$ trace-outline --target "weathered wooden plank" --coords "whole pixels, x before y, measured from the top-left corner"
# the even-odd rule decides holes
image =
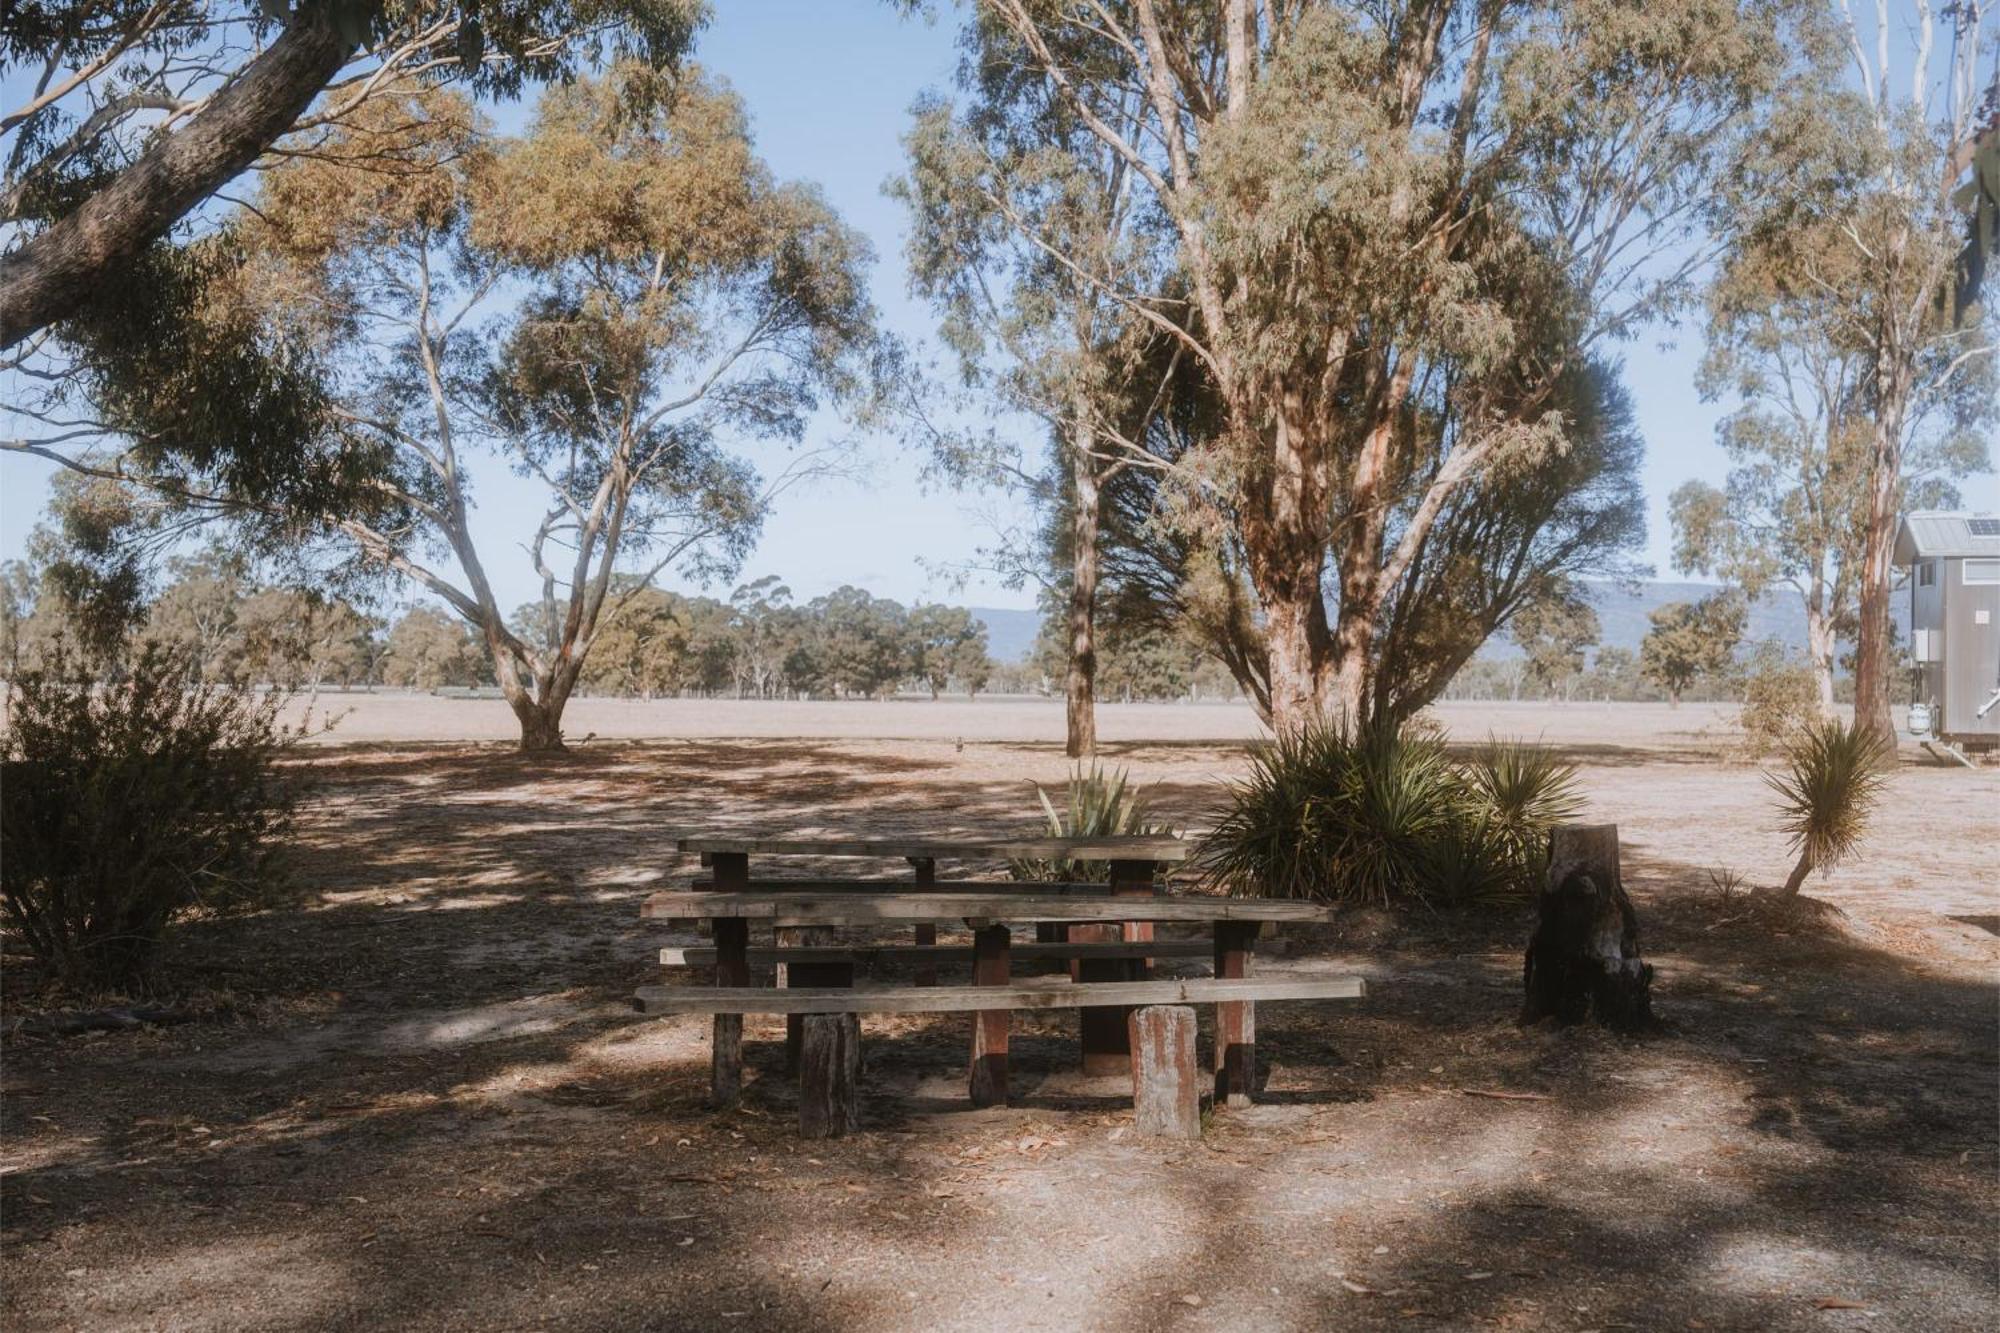
[[[1029,892],[1014,894],[934,894],[911,892],[888,894],[757,894],[662,892],[648,897],[641,914],[649,919],[710,920],[729,915],[770,921],[777,926],[850,925],[960,920],[1095,921],[1234,921],[1325,922],[1333,919],[1333,909],[1312,903],[1198,896],[1170,897],[1050,898]]]
[[[1008,1054],[1011,1009],[1001,1007],[974,1011],[969,1069],[969,1096],[975,1107],[1006,1103],[1008,1091]],[[987,990],[1010,990],[1010,931],[1006,925],[990,925],[976,932],[973,986]]]
[[[809,1013],[802,1015],[800,1066],[800,1133],[805,1138],[841,1137],[859,1128],[859,1095],[861,1047],[858,1017],[853,1012],[837,1013]]]
[[[1114,887],[1108,883],[1076,881],[954,880],[929,882],[876,878],[785,877],[749,880],[742,891],[772,894],[908,893],[917,892],[960,894],[986,893],[1008,895],[1027,893],[1098,898],[1114,896]],[[697,878],[688,882],[687,891],[710,892],[720,888],[712,878]]]
[[[975,959],[972,945],[871,945],[781,948],[752,946],[747,954],[753,968],[786,964],[847,962],[862,966],[903,963],[967,964]],[[1015,962],[1095,958],[1118,959],[1155,958],[1212,958],[1213,941],[1203,939],[1097,943],[1064,942],[1014,944],[1011,952]],[[707,966],[715,962],[715,949],[700,947],[662,947],[659,960],[666,966]],[[1281,938],[1259,939],[1259,953],[1282,953],[1287,942]]]
[[[645,1013],[724,1013],[728,1014],[846,1012],[873,1014],[976,1011],[986,1009],[1038,1010],[1072,1008],[1098,1004],[1124,1005],[1352,999],[1367,993],[1363,979],[1282,977],[1247,979],[1190,978],[1083,985],[1066,982],[1015,982],[1007,986],[961,986],[881,988],[638,987],[634,1005]]]
[[[1196,1019],[1193,1007],[1178,1005],[1151,1005],[1133,1009],[1128,1018],[1130,1055],[1135,1107],[1135,1128],[1140,1135],[1194,1139],[1201,1135],[1199,1079],[1196,1056]]]
[[[707,855],[787,855],[829,857],[869,857],[887,859],[1050,859],[1095,860],[1141,859],[1159,862],[1181,862],[1191,854],[1194,844],[1176,837],[1151,835],[1071,838],[920,839],[902,840],[823,840],[819,839],[698,837],[677,840],[680,852]]]
[[[1215,1101],[1218,1106],[1245,1107],[1251,1104],[1255,1075],[1255,1011],[1253,999],[1247,996],[1217,1004],[1214,1051]],[[1256,985],[1247,979],[1258,928],[1253,923],[1218,922],[1215,928],[1215,979],[1246,988]]]

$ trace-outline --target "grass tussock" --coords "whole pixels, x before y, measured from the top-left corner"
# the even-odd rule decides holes
[[[1465,760],[1454,759],[1435,735],[1415,727],[1353,726],[1330,719],[1287,733],[1252,759],[1250,774],[1231,786],[1227,808],[1204,844],[1198,863],[1211,883],[1233,894],[1390,905],[1414,902],[1437,906],[1518,901],[1535,893],[1545,870],[1547,830],[1580,814],[1584,804],[1572,768],[1538,746],[1493,740]]]

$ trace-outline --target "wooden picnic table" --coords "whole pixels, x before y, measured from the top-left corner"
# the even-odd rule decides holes
[[[1030,860],[1108,863],[1108,891],[1115,896],[1151,896],[1161,867],[1186,861],[1194,848],[1188,841],[1164,834],[1091,837],[1014,836],[925,839],[827,839],[735,834],[681,838],[679,851],[698,855],[713,871],[712,888],[721,893],[750,891],[750,857],[903,859],[913,867],[912,891],[925,891],[937,886],[937,862],[953,860]],[[1116,1074],[1129,1062],[1129,1041],[1123,1009],[1093,1007],[1081,1014],[1081,1060],[1086,1073]],[[1139,917],[1098,917],[1067,923],[1054,919],[1037,926],[1042,942],[1142,942],[1154,938],[1152,922]],[[1069,964],[1072,978],[1081,981],[1141,980],[1150,974],[1151,959],[1076,958]],[[852,969],[839,964],[801,963],[786,968],[786,985],[818,986],[851,984]],[[819,932],[802,924],[787,927],[780,944],[805,945],[819,942]],[[913,919],[912,939],[919,947],[936,943],[936,925],[928,919]],[[794,1018],[788,1022],[788,1048],[796,1056],[803,1026]],[[936,984],[936,971],[925,969],[916,978],[918,985]]]
[[[948,886],[880,892],[662,892],[649,897],[642,910],[645,918],[710,923],[715,945],[715,988],[642,987],[637,997],[640,1008],[660,1012],[706,1011],[714,1014],[713,1078],[717,1100],[733,1100],[741,1077],[741,1018],[744,1012],[781,1012],[796,1016],[837,1010],[831,997],[843,997],[838,1013],[941,1009],[935,995],[905,992],[860,994],[851,988],[851,973],[829,985],[816,981],[795,998],[771,991],[768,999],[748,987],[751,923],[787,929],[962,921],[974,930],[972,992],[942,1005],[943,1009],[975,1008],[969,1081],[972,1102],[983,1106],[1006,1100],[1008,1032],[1014,1008],[1078,1007],[1110,1012],[1122,1028],[1133,1004],[1201,998],[1218,1004],[1213,1062],[1217,1104],[1248,1105],[1254,1077],[1254,998],[1246,986],[1257,935],[1267,922],[1326,922],[1331,909],[1312,903],[1197,896],[1098,897],[1041,893],[1025,883],[1015,892],[952,892]],[[1017,986],[1011,976],[1011,923],[1121,923],[1206,922],[1213,932],[1214,986],[1189,990],[1185,983],[1109,980],[1110,984],[1083,979],[1067,987]],[[1123,1056],[1125,1068],[1132,1062],[1129,1041]],[[1086,1005],[1087,998],[1119,1002]]]

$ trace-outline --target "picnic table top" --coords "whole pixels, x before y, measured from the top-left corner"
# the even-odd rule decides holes
[[[691,837],[678,840],[680,852],[708,854],[929,859],[1050,859],[1096,861],[1128,860],[1179,863],[1192,854],[1193,844],[1173,836],[1148,835],[1101,837],[1004,837],[980,839],[830,840],[753,837]]]
[[[692,921],[737,918],[768,920],[779,926],[858,925],[963,919],[1062,922],[1185,921],[1323,922],[1333,920],[1333,908],[1314,903],[1188,895],[1177,897],[1087,897],[1022,893],[962,893],[921,891],[874,894],[662,892],[647,898],[642,916]]]

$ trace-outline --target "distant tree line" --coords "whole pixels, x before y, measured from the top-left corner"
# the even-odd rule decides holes
[[[59,579],[17,560],[0,567],[0,661],[9,673],[46,656],[58,635],[88,650],[114,674],[140,643],[155,643],[175,654],[198,682],[245,681],[301,689],[389,686],[425,689],[496,687],[492,658],[474,626],[438,606],[417,603],[387,618],[334,594],[260,583],[240,558],[219,547],[168,561],[168,579],[155,594],[132,605],[113,643],[79,640],[90,628],[67,602]],[[727,600],[673,593],[653,586],[619,586],[620,611],[599,629],[579,682],[588,693],[649,698],[693,695],[753,698],[874,698],[906,690],[978,694],[994,676],[985,629],[965,608],[931,604],[909,606],[847,586],[800,605],[774,576],[738,587]],[[550,635],[539,601],[516,610],[510,628],[526,640]]]

